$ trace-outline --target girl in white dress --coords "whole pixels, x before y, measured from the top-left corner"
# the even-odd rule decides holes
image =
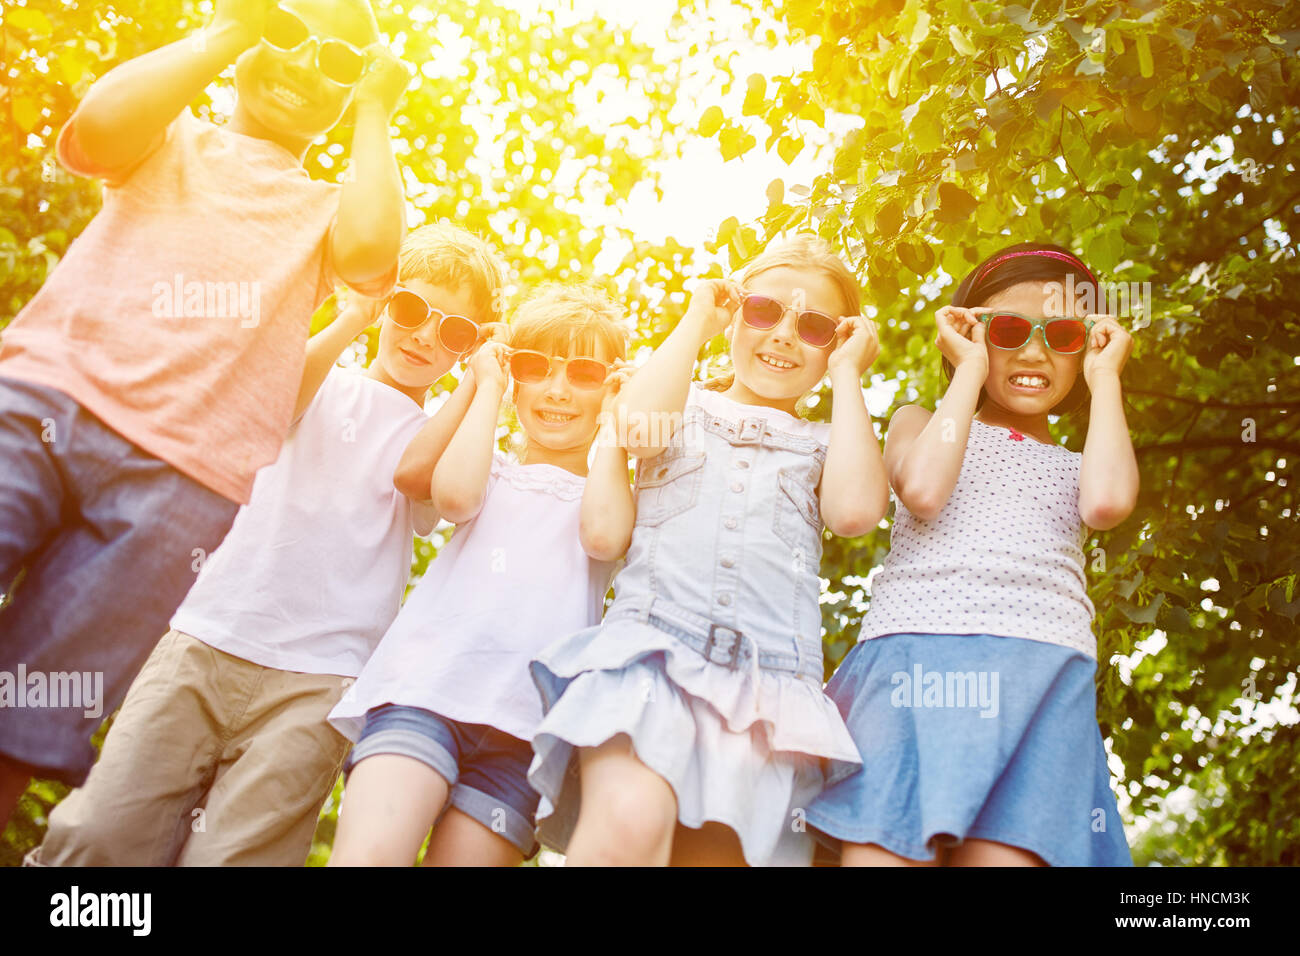
[[[581,287],[545,286],[520,308],[511,324],[510,343],[487,341],[470,362],[477,390],[457,432],[432,470],[429,495],[442,517],[458,525],[409,598],[357,682],[331,714],[333,725],[357,742],[345,768],[350,772],[330,865],[411,865],[432,825],[425,865],[514,865],[533,853],[537,796],[526,780],[534,728],[541,718],[541,703],[528,675],[528,661],[556,638],[599,622],[615,559],[625,550],[632,523],[630,490],[618,501],[583,501],[590,451],[602,413],[621,380],[626,341],[619,308],[596,290]],[[518,461],[496,450],[497,425],[508,376],[514,379],[512,396],[526,443]],[[627,486],[627,453],[613,445],[599,449],[590,467],[620,472]],[[591,522],[589,509],[613,509],[609,521]]]

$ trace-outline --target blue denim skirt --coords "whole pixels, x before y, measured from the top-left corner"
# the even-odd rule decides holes
[[[896,634],[867,640],[852,648],[827,687],[858,746],[863,765],[815,798],[806,816],[821,842],[837,852],[841,841],[874,845],[915,860],[933,860],[940,845],[957,846],[965,839],[991,840],[1031,851],[1053,866],[1130,866],[1132,861],[1110,782],[1105,750],[1096,719],[1095,660],[1059,645],[1018,638],[983,635]]]

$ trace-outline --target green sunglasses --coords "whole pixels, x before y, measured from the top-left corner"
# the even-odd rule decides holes
[[[1043,340],[1048,347],[1059,354],[1077,354],[1086,348],[1088,333],[1094,322],[1073,318],[1035,318],[1007,311],[997,311],[982,314],[978,317],[987,327],[987,341],[995,347],[1004,350],[1016,350],[1026,345],[1036,329],[1042,329]]]

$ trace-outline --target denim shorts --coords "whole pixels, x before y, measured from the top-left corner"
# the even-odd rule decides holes
[[[363,730],[344,768],[349,773],[362,759],[379,754],[396,754],[421,761],[445,779],[451,788],[449,804],[515,845],[527,859],[538,851],[533,824],[540,797],[527,781],[527,772],[533,756],[531,744],[489,726],[459,722],[421,708],[388,704],[368,710]]]
[[[211,554],[224,538],[240,507],[124,438],[62,391],[22,380],[0,376],[0,673],[12,674],[21,685],[59,687],[34,701],[26,694],[0,711],[0,755],[24,765],[31,773],[80,787],[96,757],[90,740],[104,719],[120,705],[132,680],[169,626],[170,617],[193,584],[203,555]]]

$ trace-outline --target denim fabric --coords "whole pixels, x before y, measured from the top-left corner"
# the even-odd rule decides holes
[[[1130,866],[1131,858],[1110,780],[1105,750],[1096,719],[1095,660],[1083,652],[1047,642],[990,635],[893,634],[860,642],[849,653],[826,688],[843,715],[861,754],[862,765],[819,796],[808,809],[807,823],[832,839],[822,841],[838,850],[839,841],[879,845],[895,854],[919,860],[934,860],[936,847],[980,838],[1030,850],[1053,866]]]
[[[344,768],[349,772],[363,759],[378,754],[397,754],[421,761],[445,779],[450,787],[449,804],[517,846],[526,858],[537,851],[534,820],[539,798],[525,776],[532,757],[532,745],[489,726],[459,722],[421,708],[390,704],[368,710],[363,730]]]
[[[733,670],[756,656],[760,667],[770,666],[820,681],[822,660],[819,568],[822,552],[822,527],[817,491],[827,447],[811,436],[782,428],[780,420],[748,414],[733,421],[713,414],[699,403],[686,406],[680,431],[659,457],[639,463],[636,487],[636,525],[624,568],[615,580],[615,598],[606,620],[634,616],[649,624],[651,617],[702,622],[692,629],[711,642],[706,657],[723,642]]]
[[[0,668],[30,692],[0,707],[0,754],[31,767],[35,774],[78,786],[83,783],[96,756],[89,740],[101,722],[117,707],[194,580],[203,559],[220,545],[239,507],[122,437],[60,390],[0,376],[0,592],[6,595],[0,614]],[[93,707],[67,693],[33,707],[33,675],[52,688],[59,683],[67,692],[70,672],[81,674],[81,683],[102,689]]]

